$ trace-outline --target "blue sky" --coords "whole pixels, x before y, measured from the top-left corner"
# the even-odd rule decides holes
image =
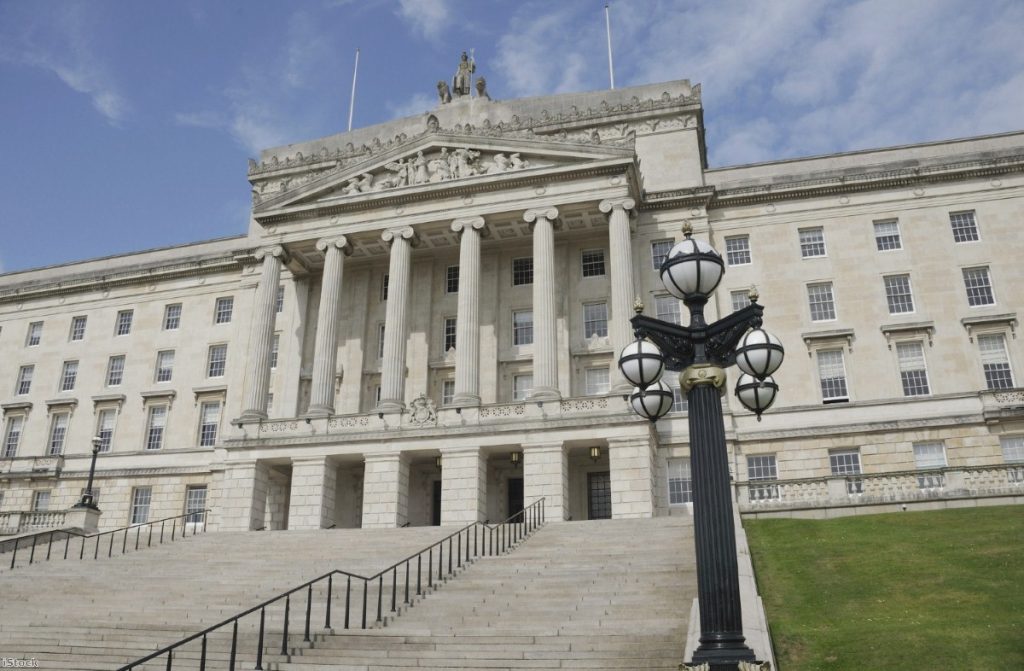
[[[0,271],[9,271],[244,233],[250,200],[245,161],[265,147],[344,131],[355,48],[362,48],[354,126],[365,126],[433,107],[436,80],[450,77],[462,49],[474,48],[478,67],[495,98],[608,88],[603,0],[292,0],[63,1],[0,0],[0,158],[6,167],[0,182]],[[617,86],[685,78],[702,83],[710,163],[715,166],[1024,129],[1024,3],[1017,0],[772,0],[611,0]]]

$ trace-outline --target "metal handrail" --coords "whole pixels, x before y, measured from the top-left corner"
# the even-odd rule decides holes
[[[194,519],[202,515],[202,533],[206,533],[208,509],[183,514],[94,534],[83,534],[72,530],[54,529],[0,541],[0,554],[11,552],[10,570],[16,569],[19,547],[25,546],[30,552],[28,565],[41,561],[49,561],[52,557],[54,535],[60,535],[65,541],[62,556],[64,560],[68,559],[72,536],[80,538],[81,542],[78,554],[79,561],[85,558],[87,543],[95,539],[92,559],[97,560],[100,555],[100,537],[109,536],[107,557],[112,558],[116,534],[123,534],[120,554],[127,554],[129,532],[135,529],[134,550],[139,550],[142,541],[141,532],[143,527],[149,527],[149,532],[145,542],[145,547],[151,547],[154,541],[153,532],[155,525],[160,524],[160,533],[157,543],[163,545],[166,529],[166,522],[172,521],[170,542],[188,535],[193,536],[201,532],[198,527],[193,527],[192,533],[188,534],[188,518]],[[47,549],[45,559],[36,559],[36,551],[45,536],[45,545]],[[180,534],[178,532],[178,520],[181,520]],[[31,539],[31,548],[27,547]]]
[[[228,670],[235,671],[238,646],[238,627],[240,619],[260,611],[255,670],[262,671],[266,637],[266,609],[284,599],[283,627],[281,634],[280,655],[289,656],[289,628],[292,595],[306,591],[304,617],[303,642],[309,642],[313,600],[313,586],[326,580],[326,597],[324,601],[324,629],[331,629],[334,577],[339,575],[345,579],[345,597],[344,630],[356,626],[351,621],[352,580],[363,580],[362,605],[358,628],[367,630],[370,585],[377,582],[377,600],[374,624],[383,622],[385,605],[384,582],[389,573],[391,578],[391,600],[389,613],[397,613],[399,604],[411,606],[412,582],[415,578],[415,596],[422,596],[436,584],[454,575],[456,569],[476,558],[501,554],[514,547],[545,522],[545,498],[542,497],[519,512],[494,525],[474,522],[368,577],[337,569],[296,586],[231,617],[121,667],[116,671],[131,671],[141,664],[166,656],[166,671],[172,671],[175,650],[194,641],[200,641],[199,669],[206,670],[210,634],[231,624],[231,636]],[[398,573],[404,565],[404,595],[399,602]],[[423,555],[427,556],[426,586],[423,585]],[[444,566],[446,542],[448,547],[447,570]],[[413,577],[411,566],[414,561],[417,566]],[[436,571],[434,567],[435,548],[437,557]]]

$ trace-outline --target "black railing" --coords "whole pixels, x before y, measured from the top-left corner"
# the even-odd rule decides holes
[[[4,561],[0,564],[10,569],[52,559],[91,559],[98,560],[101,556],[110,557],[135,551],[205,532],[209,510],[202,510],[94,534],[83,534],[70,530],[54,529],[0,541],[0,555],[10,553],[11,557],[9,562]],[[22,564],[18,563],[19,550],[23,559]],[[28,561],[23,560],[28,552]]]
[[[514,547],[545,522],[544,497],[495,526],[476,521],[371,576],[364,576],[342,570],[334,570],[273,597],[230,618],[119,668],[118,671],[130,671],[147,662],[159,659],[161,668],[171,671],[176,655],[198,666],[199,671],[205,671],[208,659],[228,659],[228,671],[240,669],[238,658],[241,644],[248,643],[251,651],[255,637],[254,662],[254,670],[264,670],[264,657],[268,652],[289,658],[291,637],[301,635],[303,644],[311,642],[314,634],[313,616],[314,600],[323,600],[316,606],[323,609],[323,630],[332,630],[334,621],[341,617],[343,629],[363,629],[384,622],[385,617],[399,613],[402,606],[412,606],[416,597],[425,596],[436,585],[455,575],[461,567],[478,558],[502,554]],[[344,592],[344,612],[336,613],[334,603]],[[240,640],[240,627],[244,618],[244,629],[252,636],[246,641]],[[299,601],[299,623],[295,623],[293,597]],[[218,654],[211,649],[212,642],[224,650]],[[268,625],[268,618],[280,624],[279,628]]]

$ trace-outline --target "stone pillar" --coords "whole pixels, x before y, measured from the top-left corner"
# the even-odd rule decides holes
[[[465,448],[442,449],[442,475],[441,520],[442,525],[456,524],[463,525],[486,519],[487,497],[486,487],[487,477],[487,456],[479,447]]]
[[[452,405],[459,407],[480,405],[479,385],[480,371],[480,283],[481,279],[480,264],[480,238],[485,233],[483,217],[456,219],[450,227],[454,232],[461,233],[459,267],[458,307],[456,337],[455,391]]]
[[[561,397],[558,387],[555,270],[554,247],[554,227],[558,212],[555,207],[527,210],[524,214],[524,220],[531,225],[533,232],[533,312],[534,324],[533,389],[529,398],[534,401],[557,400]]]
[[[633,279],[632,247],[629,214],[635,207],[635,201],[630,198],[605,199],[598,204],[600,211],[609,215],[609,244],[611,295],[609,334],[615,358],[611,366],[609,393],[615,395],[632,392],[632,386],[624,377],[616,364],[618,355],[633,338],[632,327],[629,320],[633,314],[632,307],[635,295]]]
[[[302,530],[328,528],[335,523],[334,516],[337,468],[327,457],[314,457],[306,459],[293,459],[287,529],[292,530]]]
[[[258,420],[267,418],[267,399],[270,371],[270,351],[274,332],[276,312],[276,297],[279,284],[282,263],[287,262],[287,253],[281,245],[257,250],[255,257],[263,260],[262,271],[254,299],[253,312],[248,357],[251,373],[247,378],[248,386],[245,390],[244,399],[244,409],[240,419],[247,420]]]
[[[263,528],[264,524],[268,485],[266,468],[255,461],[228,464],[219,482],[218,503],[216,510],[211,514],[209,529],[220,531],[247,531]]]
[[[611,487],[612,518],[616,519],[627,518],[648,518],[654,516],[655,502],[655,467],[656,444],[650,437],[639,438],[608,438],[608,447]]]
[[[523,444],[524,507],[543,497],[545,501],[546,519],[550,521],[561,521],[569,518],[568,454],[561,442]]]
[[[325,262],[323,274],[316,334],[310,403],[308,415],[318,417],[328,416],[334,414],[334,402],[338,341],[338,320],[340,312],[344,257],[351,252],[351,247],[344,235],[331,239],[320,239],[315,247],[325,253]]]
[[[362,528],[393,528],[402,526],[408,521],[409,457],[402,453],[367,454],[365,461],[362,524]]]
[[[406,371],[407,319],[411,261],[411,248],[416,243],[415,232],[411,227],[386,230],[382,235],[383,240],[391,245],[388,287],[388,296],[386,308],[384,348],[381,376],[381,397],[377,411],[387,413],[401,413],[404,409],[404,384]]]

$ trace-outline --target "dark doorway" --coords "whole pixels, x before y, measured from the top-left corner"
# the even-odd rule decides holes
[[[433,494],[432,499],[433,503],[432,508],[432,525],[437,526],[441,526],[441,512],[442,490],[442,481],[438,480],[433,482]]]
[[[588,519],[611,519],[612,511],[610,491],[610,472],[592,472],[588,474]]]
[[[517,515],[523,512],[524,502],[524,483],[523,478],[508,478],[508,496],[507,500],[509,516]]]

